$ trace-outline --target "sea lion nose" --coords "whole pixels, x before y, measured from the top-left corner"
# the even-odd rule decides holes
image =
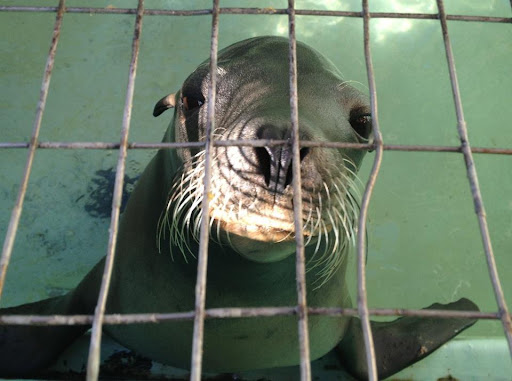
[[[272,125],[263,125],[256,133],[258,139],[281,140],[286,140],[289,142],[284,145],[261,147],[255,147],[256,157],[258,161],[258,168],[264,179],[267,187],[277,193],[283,193],[287,186],[291,184],[292,180],[292,161],[293,157],[291,142],[291,128],[282,128]],[[300,160],[302,161],[309,151],[307,147],[300,149]]]

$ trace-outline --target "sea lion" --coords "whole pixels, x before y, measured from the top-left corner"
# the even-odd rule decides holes
[[[292,202],[291,147],[284,145],[264,147],[216,147],[213,152],[209,251],[206,308],[227,307],[288,306],[296,304],[293,209]],[[202,217],[200,210],[205,153],[199,147],[175,150],[161,149],[142,174],[123,214],[116,247],[116,257],[107,307],[108,314],[193,311],[196,275],[197,233]],[[348,246],[354,236],[358,207],[353,192],[355,175],[365,153],[360,149],[302,148],[300,153],[303,194],[303,218],[307,265],[307,301],[311,307],[350,307],[351,303],[345,280]],[[218,139],[291,139],[288,73],[288,39],[274,37],[259,37],[237,43],[219,52],[217,75],[218,80],[214,136]],[[298,93],[300,139],[318,141],[368,142],[373,134],[368,99],[344,81],[334,65],[311,47],[297,42]],[[206,321],[203,364],[204,371],[227,372],[292,365],[299,362],[296,318],[292,316],[234,319],[210,319]],[[420,359],[473,323],[473,319],[445,319],[405,317],[388,323],[372,323],[379,375],[385,377]],[[89,327],[1,326],[0,331],[0,373],[4,375],[27,375],[51,364],[59,353]],[[105,331],[125,346],[146,357],[181,368],[189,368],[192,342],[192,321],[151,324],[104,326]],[[209,61],[205,61],[185,81],[179,92],[162,98],[154,108],[155,117],[171,107],[176,109],[163,141],[191,142],[204,140],[208,97]],[[358,318],[309,316],[311,360],[337,348],[348,371],[360,378],[366,378],[366,361]],[[63,296],[1,310],[1,314],[93,314],[104,264],[101,260],[74,290]],[[434,305],[428,308],[478,310],[467,298],[447,305]]]

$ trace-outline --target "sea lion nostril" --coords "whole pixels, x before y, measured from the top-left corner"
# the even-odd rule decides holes
[[[304,148],[300,149],[300,161],[302,162],[304,158],[308,155],[310,151],[309,147],[302,147]]]
[[[255,150],[260,172],[264,177],[266,186],[275,192],[282,193],[291,182],[292,178],[292,172],[291,168],[292,158],[292,147],[288,144],[283,145],[258,147]],[[276,140],[289,140],[291,133],[290,129],[270,124],[266,124],[261,126],[256,132],[257,139]]]
[[[264,177],[266,186],[269,186],[271,173],[270,166],[271,168],[271,161],[269,153],[267,151],[266,147],[256,147],[255,150],[256,155],[258,162],[258,168],[260,172]]]
[[[291,147],[287,146],[276,146],[274,147],[256,147],[255,152],[258,163],[257,163],[259,172],[263,175],[266,186],[275,191],[282,192],[291,183],[292,177],[292,156]]]
[[[282,193],[291,182],[292,170],[292,151],[290,145],[283,145],[285,146],[265,147],[262,149],[267,153],[263,155],[263,151],[256,151],[260,162],[260,170],[265,176],[266,185],[275,192]]]
[[[284,184],[284,188],[291,184],[293,178],[293,174],[292,170],[293,170],[292,166],[292,162],[290,159],[290,164],[286,173],[285,183]]]
[[[288,168],[286,173],[286,177],[284,187],[285,188],[292,183],[293,175],[293,166],[292,168],[293,162],[293,157],[291,157],[290,160]],[[309,151],[309,147],[305,147],[301,149],[299,153],[300,157],[300,163],[302,163],[304,158],[308,155]],[[290,152],[290,155],[292,155],[292,153]],[[290,150],[291,151],[291,147],[290,146]]]
[[[292,147],[289,145],[280,145],[278,146],[255,147],[255,152],[258,163],[260,173],[264,176],[266,186],[277,191],[282,192],[292,183],[293,175],[292,168],[293,156]],[[258,130],[256,134],[258,138],[269,139],[269,136],[279,136],[279,130],[269,128],[267,125]],[[300,161],[301,164],[310,151],[309,147],[303,147],[300,151]]]

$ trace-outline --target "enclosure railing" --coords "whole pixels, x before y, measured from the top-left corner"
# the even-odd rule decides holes
[[[58,7],[0,6],[0,12],[56,12],[57,16],[45,69],[30,142],[0,142],[0,148],[28,148],[28,155],[18,195],[9,224],[0,261],[0,297],[2,291],[19,223],[36,149],[119,149],[119,154],[112,207],[109,241],[102,283],[95,315],[52,316],[0,315],[0,324],[33,325],[66,325],[93,324],[87,370],[87,380],[97,380],[99,370],[99,354],[102,324],[155,323],[165,321],[194,320],[193,350],[191,362],[191,380],[197,381],[201,379],[203,331],[204,319],[293,315],[298,316],[301,380],[311,380],[309,352],[308,315],[359,316],[362,322],[370,380],[377,380],[374,350],[368,316],[469,317],[479,319],[500,319],[512,356],[512,323],[499,278],[486,220],[486,216],[472,153],[512,155],[512,148],[472,148],[469,143],[447,24],[447,20],[475,22],[512,23],[512,18],[452,15],[446,15],[442,0],[437,0],[438,13],[430,14],[370,12],[367,0],[362,0],[362,12],[356,12],[295,9],[294,0],[288,0],[288,9],[262,8],[220,8],[218,0],[213,0],[212,9],[185,10],[144,9],[144,0],[140,0],[136,9],[65,7],[65,0],[60,0]],[[228,308],[205,309],[208,248],[208,218],[203,218],[201,227],[195,310],[190,312],[110,315],[104,313],[113,266],[127,151],[133,149],[204,147],[207,162],[212,159],[210,153],[213,146],[272,146],[286,144],[286,141],[266,140],[214,141],[212,134],[213,129],[216,80],[219,14],[265,14],[276,15],[287,14],[289,22],[290,100],[293,134],[293,178],[295,230],[302,231],[299,147],[318,147],[372,149],[376,151],[373,167],[366,186],[361,205],[357,240],[358,308],[308,308],[305,284],[304,244],[302,235],[296,234],[297,305],[293,307]],[[471,191],[478,220],[489,273],[498,306],[497,312],[396,309],[368,309],[365,282],[365,230],[368,207],[384,150],[443,152],[463,153]],[[63,18],[66,13],[136,14],[131,58],[120,143],[96,142],[39,142],[39,133],[45,106]],[[441,25],[457,118],[457,128],[461,142],[460,146],[387,145],[383,143],[378,121],[377,94],[371,56],[369,24],[373,18],[437,19]],[[143,18],[150,15],[191,16],[212,14],[210,66],[210,86],[207,115],[207,137],[205,142],[187,143],[144,143],[128,142],[134,88]],[[333,143],[298,141],[295,15],[353,17],[363,18],[365,54],[375,141],[371,144]],[[208,192],[211,174],[207,163],[204,179],[203,216],[208,215]]]

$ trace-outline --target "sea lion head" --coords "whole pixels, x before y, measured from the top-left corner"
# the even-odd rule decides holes
[[[288,144],[268,147],[224,146],[214,147],[210,198],[210,222],[212,238],[232,248],[246,258],[259,262],[277,261],[295,252],[295,234],[293,213],[292,164],[292,147]],[[215,140],[245,140],[266,139],[291,141],[292,133],[290,118],[288,40],[277,37],[265,37],[242,41],[219,52],[218,59],[214,131]],[[365,152],[357,149],[339,149],[316,147],[302,147],[300,153],[303,202],[303,232],[307,246],[314,247],[311,255],[321,261],[332,264],[340,261],[340,256],[355,233],[355,221],[358,214],[358,204],[353,194],[357,172]],[[369,104],[366,97],[346,82],[333,64],[309,46],[297,42],[299,139],[320,142],[342,142],[367,143],[371,137],[371,120]],[[203,148],[187,148],[176,151],[181,165],[170,190],[169,201],[158,228],[160,236],[170,233],[171,242],[186,251],[190,236],[197,239],[201,218],[201,203],[203,194],[204,152]],[[178,142],[205,141],[210,61],[205,61],[187,78],[179,92],[162,98],[155,107],[155,117],[169,107],[175,107],[174,117],[166,136]]]

